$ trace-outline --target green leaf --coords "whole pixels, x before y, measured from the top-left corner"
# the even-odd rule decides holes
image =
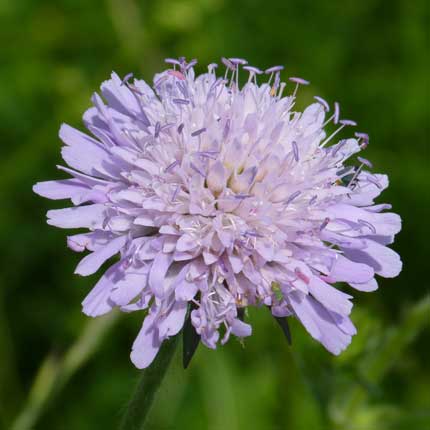
[[[191,322],[191,309],[190,309],[184,326],[183,333],[183,366],[185,370],[188,367],[195,352],[200,342],[200,336],[196,332]]]
[[[292,343],[292,338],[291,333],[287,319],[287,317],[278,317],[274,316],[274,318],[277,322],[281,328],[286,338],[289,345],[293,344]]]

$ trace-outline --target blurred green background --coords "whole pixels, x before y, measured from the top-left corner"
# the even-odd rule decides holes
[[[366,154],[378,171],[390,174],[391,185],[381,201],[391,202],[405,223],[394,247],[404,260],[404,270],[397,279],[380,281],[380,290],[371,294],[356,292],[353,319],[360,330],[349,349],[339,357],[331,356],[293,321],[293,346],[289,348],[277,326],[263,309],[250,312],[255,334],[242,347],[236,340],[214,352],[200,346],[188,370],[182,371],[178,354],[157,399],[150,417],[149,429],[270,430],[346,429],[351,430],[430,429],[430,320],[428,268],[429,177],[428,2],[422,1],[345,0],[341,1],[287,0],[55,0],[0,0],[0,134],[1,138],[0,177],[0,427],[17,430],[38,429],[115,429],[140,373],[129,362],[129,350],[143,318],[137,314],[91,320],[80,313],[80,302],[98,277],[80,278],[72,274],[79,257],[65,247],[65,232],[45,225],[46,210],[63,204],[44,200],[33,194],[30,188],[36,181],[64,177],[54,166],[61,163],[58,129],[62,121],[81,128],[81,116],[92,94],[113,69],[122,76],[131,71],[147,79],[164,66],[163,58],[182,55],[199,59],[200,69],[223,56],[243,57],[261,68],[284,63],[288,75],[309,79],[313,85],[301,91],[302,100],[309,102],[314,94],[340,102],[344,117],[358,120],[360,131],[368,132],[372,139]]]

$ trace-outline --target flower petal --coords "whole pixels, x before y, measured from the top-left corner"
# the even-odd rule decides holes
[[[353,260],[367,265],[373,267],[376,273],[383,277],[388,278],[396,277],[400,272],[402,268],[402,262],[399,256],[396,252],[389,248],[374,241],[365,238],[366,248],[358,250],[359,249],[351,249],[345,250],[345,256]]]
[[[154,327],[154,321],[157,316],[156,310],[154,308],[146,317],[139,333],[133,344],[130,357],[132,362],[139,369],[147,368],[152,362],[159,350],[162,342],[159,338],[157,330]]]
[[[105,218],[105,206],[102,204],[94,204],[92,205],[82,206],[48,211],[47,214],[48,219],[47,224],[62,228],[78,228],[101,229]]]
[[[166,254],[160,251],[155,258],[153,262],[149,276],[149,285],[151,289],[156,297],[163,298],[167,287],[164,282],[168,270],[173,260],[172,254]]]
[[[341,255],[337,255],[337,257],[331,269],[329,276],[332,279],[336,282],[348,282],[363,283],[368,281],[374,277],[374,271],[371,266],[353,261]],[[351,254],[345,250],[345,256],[349,256]]]
[[[349,315],[351,311],[353,304],[348,300],[353,297],[344,293],[326,283],[320,279],[316,277],[312,277],[308,286],[309,290],[313,297],[317,300],[328,309],[332,311],[336,312],[342,315]]]
[[[92,274],[96,272],[105,261],[120,251],[125,245],[127,241],[127,235],[123,235],[115,238],[103,247],[92,253],[83,258],[78,265],[75,271],[76,274],[83,276],[87,276]]]

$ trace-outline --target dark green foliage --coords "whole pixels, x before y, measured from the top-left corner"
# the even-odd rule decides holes
[[[292,338],[289,326],[288,321],[286,317],[274,317],[274,318],[279,325],[285,336],[289,345],[293,344],[292,343]]]
[[[193,357],[200,342],[200,336],[196,332],[191,322],[191,312],[189,312],[184,325],[183,332],[183,366],[185,370],[188,367]]]

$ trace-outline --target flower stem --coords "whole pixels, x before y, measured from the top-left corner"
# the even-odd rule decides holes
[[[164,377],[175,352],[178,342],[179,334],[165,341],[153,362],[150,366],[143,371],[133,396],[130,401],[122,421],[120,428],[122,430],[143,430],[145,422],[154,399],[155,395],[159,388]]]

